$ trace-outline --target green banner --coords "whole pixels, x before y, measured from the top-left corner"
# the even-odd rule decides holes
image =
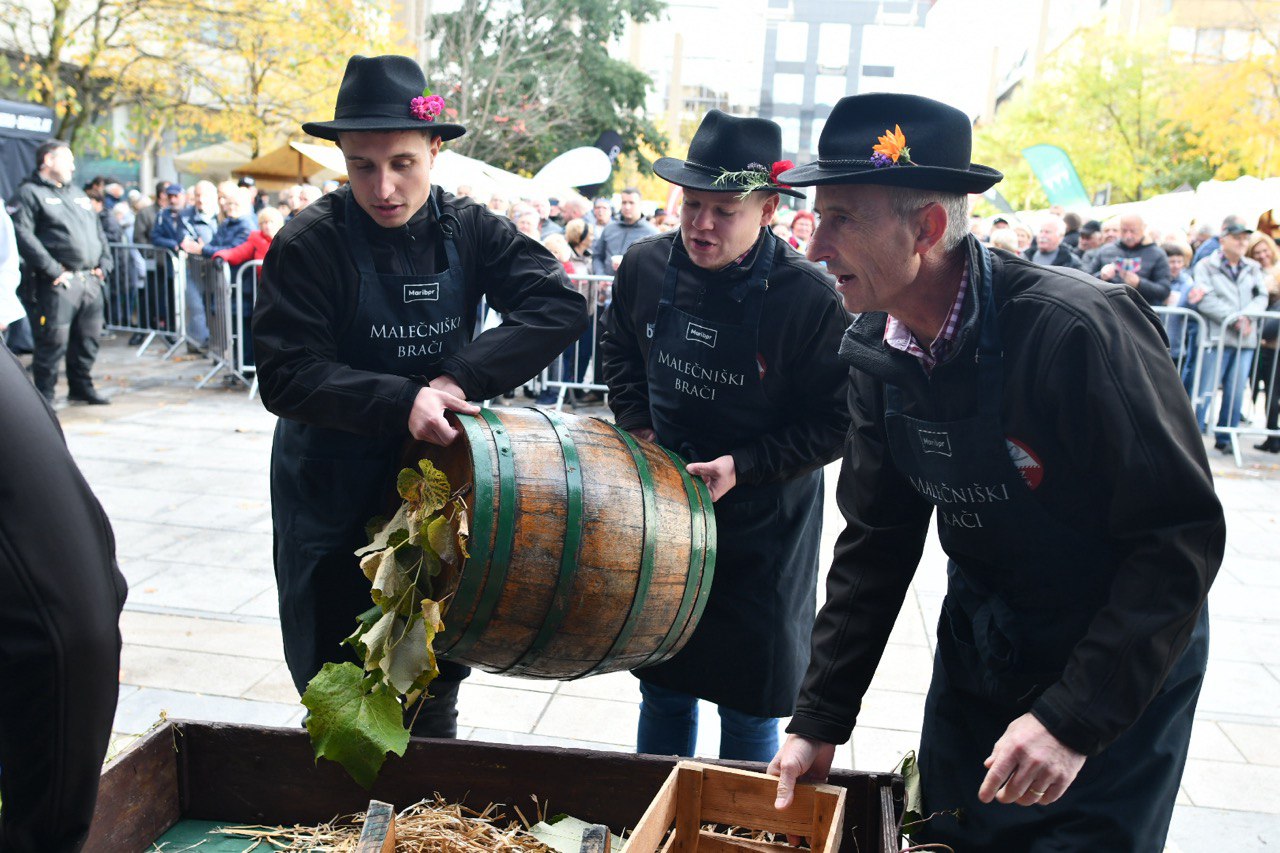
[[[1060,205],[1064,207],[1083,206],[1090,206],[1091,200],[1076,171],[1067,153],[1061,147],[1045,144],[1039,144],[1023,149],[1023,154],[1046,193],[1049,205]]]

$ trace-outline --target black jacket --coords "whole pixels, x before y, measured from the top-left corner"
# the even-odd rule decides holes
[[[1084,271],[1096,276],[1104,265],[1128,260],[1138,264],[1137,274],[1139,278],[1137,290],[1151,306],[1163,306],[1171,291],[1171,273],[1166,254],[1163,249],[1154,244],[1146,244],[1133,248],[1129,248],[1119,241],[1100,247],[1092,256],[1089,266],[1084,267]],[[1112,281],[1116,283],[1124,283],[1118,274]]]
[[[1033,495],[1070,527],[1105,539],[1115,557],[1109,596],[1061,674],[1036,700],[1031,711],[1060,740],[1085,754],[1094,754],[1133,724],[1156,693],[1187,642],[1222,558],[1226,528],[1194,417],[1169,356],[1160,323],[1132,287],[1102,284],[1080,273],[1036,265],[1002,252],[991,252],[1005,369],[1002,417],[1007,435],[1016,435],[1038,451],[1045,475]],[[836,544],[825,604],[815,626],[811,662],[789,730],[834,744],[847,740],[922,552],[932,507],[897,470],[886,443],[883,399],[886,378],[902,388],[906,414],[939,421],[969,416],[976,403],[977,308],[971,295],[964,302],[961,331],[952,354],[927,377],[914,358],[883,345],[884,313],[862,314],[846,335],[878,350],[877,362],[852,373],[848,400],[853,415],[837,492],[846,525]]]
[[[759,354],[766,368],[762,383],[766,397],[791,415],[787,428],[762,434],[748,445],[731,450],[739,484],[757,485],[789,479],[835,459],[849,419],[843,393],[848,369],[836,358],[839,341],[849,318],[826,273],[780,240],[774,240],[775,258],[766,293],[758,342]],[[611,404],[618,426],[627,430],[651,427],[646,366],[650,347],[645,325],[654,322],[668,260],[674,247],[680,278],[675,307],[697,313],[705,300],[732,317],[744,294],[734,286],[746,281],[755,251],[741,263],[713,273],[696,267],[685,252],[677,230],[636,242],[626,253],[615,280],[613,298],[600,348]]]
[[[314,425],[368,435],[403,433],[420,383],[414,379],[351,368],[339,360],[336,342],[357,314],[358,276],[342,230],[347,227],[366,227],[377,269],[383,272],[432,274],[447,267],[439,229],[426,204],[406,225],[396,229],[381,229],[361,211],[359,223],[344,222],[344,202],[351,189],[345,187],[326,194],[289,221],[273,241],[266,256],[253,317],[255,352],[264,405],[278,415]],[[456,239],[470,316],[476,316],[482,295],[503,317],[502,325],[481,335],[439,366],[439,373],[453,376],[472,401],[489,398],[525,382],[581,334],[589,321],[583,296],[568,287],[563,268],[542,245],[519,233],[511,222],[466,199],[458,199],[434,187],[432,192],[445,215],[452,213],[460,223]]]
[[[73,184],[58,186],[35,173],[25,178],[12,203],[17,207],[13,219],[20,253],[26,265],[46,281],[56,278],[64,271],[82,271],[100,267],[105,275],[112,270],[112,259],[100,221],[85,193]]]
[[[1056,266],[1079,270],[1082,266],[1079,260],[1065,243],[1060,244],[1050,266]],[[1022,253],[1022,257],[1033,263],[1037,250],[1034,244]]]

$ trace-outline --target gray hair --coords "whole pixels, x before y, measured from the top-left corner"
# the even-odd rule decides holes
[[[890,202],[893,212],[904,221],[924,207],[935,202],[942,206],[947,215],[947,225],[941,241],[944,251],[950,252],[958,247],[969,233],[969,217],[968,200],[967,195],[937,191],[895,187],[890,190]]]

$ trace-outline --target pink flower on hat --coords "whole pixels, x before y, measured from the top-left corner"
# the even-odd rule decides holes
[[[445,109],[445,100],[440,96],[432,94],[430,88],[424,90],[424,95],[412,98],[409,104],[410,113],[418,119],[431,122]]]

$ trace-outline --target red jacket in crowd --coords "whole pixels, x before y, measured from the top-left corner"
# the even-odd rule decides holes
[[[251,260],[263,260],[272,241],[262,230],[255,230],[249,234],[248,239],[243,243],[237,246],[215,252],[213,257],[222,259],[231,266],[237,266]]]

